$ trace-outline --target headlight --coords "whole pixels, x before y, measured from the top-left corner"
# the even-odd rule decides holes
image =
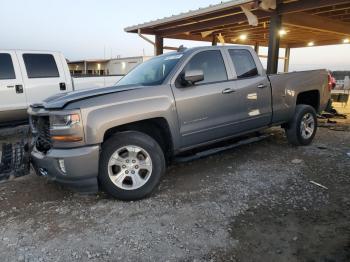
[[[51,115],[50,118],[50,128],[53,130],[63,129],[67,129],[72,127],[75,125],[80,123],[80,118],[79,114],[72,114],[68,115]]]

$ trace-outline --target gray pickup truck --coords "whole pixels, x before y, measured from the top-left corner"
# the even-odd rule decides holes
[[[326,70],[320,70],[273,75],[266,75],[257,55],[250,47],[234,46],[182,49],[156,57],[138,66],[114,86],[107,88],[72,92],[51,97],[41,104],[33,104],[28,111],[34,137],[32,155],[32,163],[38,174],[46,176],[60,183],[82,191],[96,191],[100,188],[118,199],[129,200],[139,199],[149,195],[157,185],[167,166],[176,155],[189,150],[270,127],[279,126],[285,129],[289,143],[296,145],[309,145],[315,135],[317,127],[316,114],[324,109],[329,99],[328,74]]]

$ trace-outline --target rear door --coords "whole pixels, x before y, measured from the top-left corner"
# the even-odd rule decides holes
[[[31,52],[21,51],[17,51],[17,55],[23,72],[23,77],[26,84],[27,95],[27,99],[29,104],[35,103],[39,103],[48,97],[58,93],[67,91],[67,86],[65,73],[64,68],[61,62],[60,55],[59,53]]]
[[[242,131],[246,131],[266,126],[270,124],[272,115],[271,98],[271,90],[270,83],[263,69],[260,65],[260,62],[255,60],[251,53],[250,49],[238,48],[228,48],[227,50],[233,70],[236,75],[236,94],[240,99],[234,102],[239,103],[236,108],[235,115],[236,128]]]
[[[0,51],[0,122],[5,122],[18,120],[22,120],[26,118],[26,107],[27,109],[26,93],[16,55],[14,51]]]

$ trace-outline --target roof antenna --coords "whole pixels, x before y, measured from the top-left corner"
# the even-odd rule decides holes
[[[187,48],[182,45],[181,44],[177,50],[177,52],[182,52],[186,50]]]

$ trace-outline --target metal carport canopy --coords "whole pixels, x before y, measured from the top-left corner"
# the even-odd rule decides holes
[[[257,51],[259,46],[269,46],[267,72],[276,74],[278,63],[278,53],[280,47],[286,48],[285,61],[285,70],[288,70],[290,48],[327,45],[346,44],[350,42],[350,0],[277,0],[276,9],[264,10],[257,5],[260,1],[244,0],[235,0],[188,12],[125,28],[125,32],[136,33],[147,40],[142,34],[155,35],[155,55],[162,54],[165,48],[163,38],[203,41],[211,42],[215,45],[218,41],[230,44],[254,45]],[[256,26],[249,25],[247,17],[242,10],[241,6],[252,6],[251,11],[259,21]]]

